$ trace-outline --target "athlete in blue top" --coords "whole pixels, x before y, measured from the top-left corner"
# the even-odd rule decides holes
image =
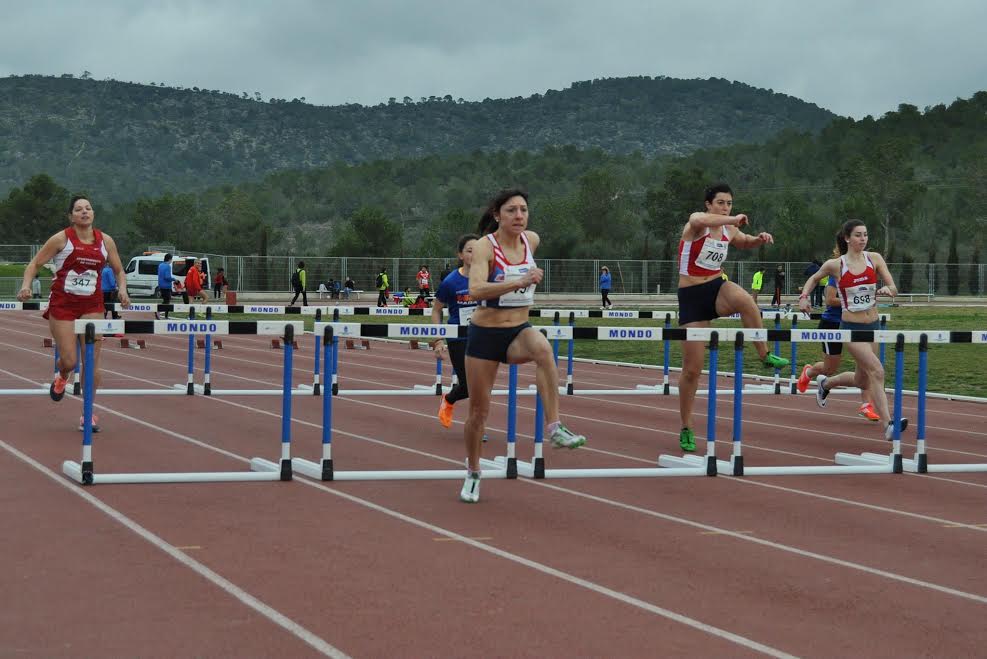
[[[822,361],[805,365],[797,383],[797,390],[801,393],[805,393],[810,382],[815,380],[820,374],[829,377],[836,373],[841,363],[843,348],[842,342],[822,342],[824,356]],[[825,309],[821,315],[819,329],[838,330],[842,319],[842,306],[837,293],[837,279],[833,276],[829,276],[824,292],[825,302]],[[880,417],[873,408],[866,393],[862,391],[861,396],[862,402],[857,412],[858,416],[871,421],[879,421]],[[833,253],[833,258],[838,258],[841,254],[838,247]]]
[[[442,323],[442,309],[449,308],[448,324],[467,325],[477,304],[469,294],[469,274],[475,241],[480,237],[475,234],[466,234],[459,239],[457,246],[457,255],[462,265],[442,280],[436,293],[432,308],[432,324]],[[442,399],[438,413],[439,422],[446,428],[452,427],[453,407],[456,402],[469,397],[465,366],[466,338],[450,338],[447,343],[443,338],[432,342],[432,347],[441,359],[450,359],[458,382]]]

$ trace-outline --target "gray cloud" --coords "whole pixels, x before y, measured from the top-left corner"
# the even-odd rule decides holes
[[[453,95],[469,100],[522,96],[562,88],[576,80],[634,75],[726,78],[786,93],[849,116],[880,115],[906,102],[922,107],[966,97],[984,88],[987,80],[987,42],[981,34],[987,21],[987,3],[971,0],[890,3],[709,0],[693,7],[681,2],[622,0],[599,2],[560,0],[487,2],[475,0],[364,1],[292,0],[275,3],[247,3],[230,0],[138,3],[104,0],[81,3],[44,0],[31,3],[4,2],[4,20],[0,26],[0,75],[91,71],[95,77],[263,94],[265,99],[303,97],[314,104],[379,103],[391,98]]]

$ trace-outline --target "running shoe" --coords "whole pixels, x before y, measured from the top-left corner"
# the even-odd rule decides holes
[[[885,431],[885,436],[886,440],[891,441],[894,439],[894,421],[892,420],[888,422]],[[908,426],[908,419],[903,417],[900,421],[900,433],[904,433]]]
[[[452,423],[453,416],[454,404],[449,403],[443,395],[438,413],[438,419],[442,426],[446,428],[450,428]]]
[[[96,433],[100,432],[99,419],[98,415],[93,414],[92,419],[92,432]],[[79,432],[84,431],[84,417],[80,417],[79,422]]]
[[[857,415],[870,421],[876,422],[880,420],[879,415],[874,410],[872,404],[869,402],[861,405],[858,409]]]
[[[683,451],[690,452],[694,452],[696,448],[694,433],[690,428],[682,428],[680,432],[680,447]]]
[[[806,393],[810,381],[809,373],[810,365],[805,365],[797,382],[797,391],[800,393]]]
[[[67,380],[60,375],[60,373],[56,373],[55,377],[50,386],[50,396],[53,401],[60,401],[64,396],[67,384]]]
[[[575,434],[560,422],[558,426],[551,436],[550,440],[553,446],[557,448],[562,447],[573,449],[583,446],[586,442],[585,436]]]
[[[816,401],[818,406],[822,408],[826,407],[829,391],[825,389],[825,384],[827,380],[826,375],[819,375],[816,379],[817,386],[816,395]]]
[[[771,368],[781,368],[788,365],[790,362],[786,359],[774,354],[770,353],[766,355],[763,361],[764,365]]]
[[[474,472],[470,470],[467,460],[467,475],[460,493],[460,500],[467,503],[475,503],[479,501],[481,473],[480,471]]]

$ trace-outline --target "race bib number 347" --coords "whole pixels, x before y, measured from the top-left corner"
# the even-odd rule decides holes
[[[64,287],[64,291],[69,294],[81,296],[92,296],[96,291],[96,287],[98,279],[98,273],[92,269],[83,273],[69,272],[66,277]]]

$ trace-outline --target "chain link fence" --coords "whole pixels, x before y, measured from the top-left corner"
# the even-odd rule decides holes
[[[417,273],[422,266],[427,266],[432,276],[432,289],[437,288],[442,274],[450,271],[457,265],[454,260],[437,258],[234,256],[178,250],[181,254],[209,258],[212,273],[223,267],[231,290],[255,292],[291,292],[291,275],[301,261],[305,262],[308,291],[317,291],[321,284],[353,278],[356,290],[373,291],[376,275],[386,267],[391,291],[417,290]],[[545,272],[545,278],[538,288],[539,292],[557,294],[585,294],[598,292],[600,269],[607,265],[612,276],[611,293],[615,295],[650,295],[674,293],[677,287],[678,274],[676,261],[643,260],[541,259],[538,264]],[[921,296],[984,296],[987,292],[987,264],[937,264],[904,262],[888,264],[901,294]],[[783,262],[731,261],[724,267],[728,277],[749,291],[753,275],[760,268],[765,269],[762,295],[771,295],[775,287],[775,273],[780,272],[784,275],[781,286],[783,295],[797,294],[805,280],[807,263]],[[0,264],[25,264],[33,258],[41,245],[0,245]],[[0,277],[0,296],[9,298],[16,294],[21,279],[14,277]],[[43,295],[47,296],[48,281],[43,279]]]

